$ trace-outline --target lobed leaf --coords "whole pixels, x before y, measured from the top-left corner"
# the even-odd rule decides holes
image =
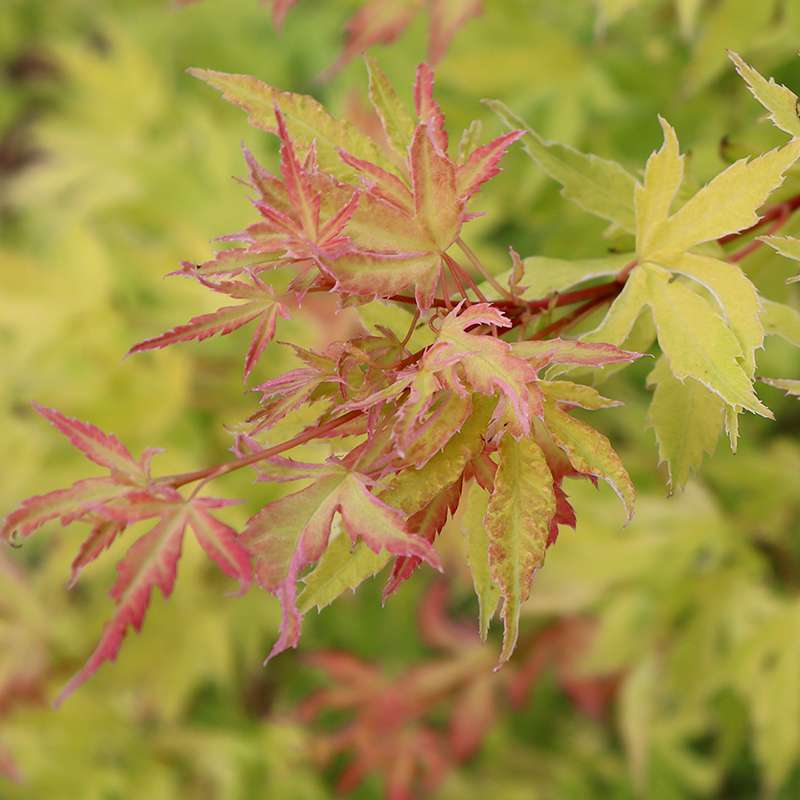
[[[510,436],[504,436],[499,445],[499,464],[492,493],[488,502],[485,519],[488,547],[488,559],[492,580],[497,587],[503,600],[502,616],[504,624],[504,634],[500,665],[509,659],[517,643],[521,605],[528,598],[534,574],[543,562],[549,536],[551,522],[556,512],[556,500],[553,488],[553,478],[542,450],[533,438],[527,437],[517,440]]]
[[[581,152],[567,145],[545,141],[502,103],[498,101],[487,101],[487,105],[496,113],[510,129],[521,129],[525,131],[524,146],[529,155],[547,175],[562,184],[562,195],[586,211],[614,223],[624,230],[632,233],[635,229],[633,199],[636,180],[618,163]]]
[[[769,113],[769,119],[780,129],[794,137],[800,136],[800,116],[798,116],[798,96],[785,86],[776,82],[773,78],[765,79],[760,73],[747,63],[736,53],[729,50],[728,55],[740,76],[744,79],[753,95]]]

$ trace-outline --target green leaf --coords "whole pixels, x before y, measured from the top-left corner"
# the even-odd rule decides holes
[[[313,97],[278,90],[251,76],[193,68],[188,72],[221,92],[224,99],[247,112],[250,124],[259,129],[274,133],[276,129],[274,109],[277,104],[285,119],[291,138],[306,150],[315,142],[320,165],[335,175],[346,178],[356,178],[358,173],[341,160],[338,150],[343,149],[357,157],[380,165],[387,169],[393,169],[376,144],[349,122],[335,119]]]
[[[633,176],[618,163],[589,154],[583,153],[567,145],[545,141],[502,103],[498,101],[486,101],[488,106],[495,111],[509,128],[525,130],[526,134],[522,140],[525,150],[544,172],[562,185],[564,196],[586,211],[616,224],[629,233],[635,230],[633,199],[636,182]]]
[[[777,127],[793,136],[800,136],[800,116],[798,116],[798,96],[785,86],[776,82],[773,78],[766,80],[760,73],[747,63],[735,52],[729,50],[728,55],[734,64],[738,73],[747,83],[752,94],[769,112],[769,118]]]
[[[542,450],[531,436],[518,440],[506,434],[501,441],[499,449],[499,465],[495,478],[494,488],[488,503],[485,520],[489,546],[489,562],[492,578],[503,599],[502,617],[504,624],[504,635],[500,663],[507,661],[515,648],[518,637],[520,608],[529,595],[534,573],[543,563],[552,520],[556,511],[556,501],[553,485],[553,478]]]
[[[354,591],[366,579],[375,575],[383,569],[392,557],[390,553],[383,551],[376,553],[361,542],[354,548],[348,537],[340,532],[330,543],[315,569],[304,578],[304,586],[299,595],[297,603],[300,613],[304,615],[314,607],[319,611],[329,605],[348,589]]]
[[[683,182],[684,172],[684,157],[680,154],[678,140],[674,129],[660,116],[659,120],[664,136],[664,142],[660,150],[651,154],[646,164],[643,185],[637,185],[635,191],[636,234],[637,252],[640,260],[644,260],[649,249],[649,245],[658,226],[666,220]]]
[[[690,476],[700,465],[706,453],[712,454],[722,431],[724,404],[719,397],[697,381],[689,378],[681,382],[674,377],[666,359],[662,357],[648,377],[648,386],[655,388],[649,411],[649,418],[655,432],[660,461],[666,463],[669,476],[670,492],[679,491],[684,487]]]

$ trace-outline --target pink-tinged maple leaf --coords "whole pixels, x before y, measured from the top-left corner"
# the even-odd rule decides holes
[[[57,428],[79,450],[89,459],[95,463],[110,470],[113,475],[117,475],[133,485],[143,485],[149,481],[149,464],[152,457],[157,451],[147,450],[139,460],[134,459],[126,447],[112,434],[105,433],[95,426],[64,415],[53,409],[34,404],[35,410]]]
[[[80,549],[71,566],[71,573],[68,585],[70,589],[76,584],[80,574],[85,567],[96,559],[104,552],[109,549],[116,539],[126,529],[126,523],[115,520],[99,519],[93,524],[91,532],[81,545]]]
[[[250,183],[258,193],[255,205],[262,219],[238,233],[222,237],[227,241],[242,241],[246,246],[219,253],[217,259],[199,267],[199,271],[206,274],[223,271],[228,265],[237,268],[237,260],[252,259],[258,270],[292,264],[305,268],[312,265],[322,268],[325,259],[334,257],[350,250],[350,242],[344,230],[359,205],[359,191],[339,182],[319,169],[313,142],[305,159],[300,161],[280,110],[275,105],[276,133],[280,141],[280,161],[281,179],[271,176],[256,160],[249,151],[245,150],[245,157],[249,167]]]
[[[472,18],[480,14],[482,10],[481,0],[401,0],[367,0],[347,24],[345,45],[342,53],[335,63],[323,73],[323,77],[330,77],[362,52],[377,44],[388,44],[396,40],[423,8],[427,10],[429,18],[428,58],[433,65],[440,61],[457,31]]]
[[[346,24],[346,36],[343,50],[336,62],[323,73],[324,78],[330,77],[363,52],[374,45],[391,43],[402,33],[423,6],[424,0],[367,0]]]
[[[153,588],[158,585],[164,597],[169,597],[173,588],[184,535],[188,520],[188,509],[183,505],[172,509],[162,517],[152,530],[137,540],[117,567],[118,577],[110,593],[118,608],[114,617],[107,623],[98,646],[82,669],[69,681],[56,700],[57,705],[61,704],[71,693],[92,676],[105,661],[115,660],[129,627],[133,627],[138,632],[141,628]]]
[[[429,38],[429,58],[432,64],[438,63],[444,55],[455,33],[472,18],[482,14],[482,0],[429,0],[430,27]]]
[[[535,385],[536,371],[527,361],[514,355],[510,344],[489,335],[470,333],[469,330],[481,325],[505,328],[511,324],[507,317],[489,304],[480,303],[464,308],[460,305],[446,316],[442,322],[437,339],[421,359],[421,368],[435,372],[447,387],[463,395],[469,390],[488,395],[500,394],[501,400],[495,413],[495,419],[502,420],[506,417],[512,433],[516,436],[526,435],[530,429],[532,416],[540,416],[542,412],[540,395]]]
[[[241,544],[235,531],[212,515],[209,510],[229,503],[211,498],[195,498],[186,502],[176,493],[172,502],[166,501],[154,504],[143,516],[149,517],[160,511],[157,523],[150,531],[137,539],[117,566],[117,580],[110,591],[118,611],[106,625],[97,647],[84,666],[68,683],[57,698],[56,704],[60,704],[77,688],[90,678],[104,662],[115,660],[128,630],[132,628],[138,633],[141,629],[153,589],[158,586],[165,598],[169,597],[174,586],[184,537],[187,527],[192,529],[200,545],[225,573],[239,581],[241,592],[246,591],[253,577],[249,554]]]
[[[222,307],[211,313],[201,315],[160,335],[136,344],[129,350],[129,354],[164,348],[173,344],[195,340],[202,341],[214,335],[227,335],[249,323],[258,320],[257,325],[245,358],[244,377],[248,377],[266,346],[274,336],[278,315],[288,319],[288,312],[285,306],[276,299],[273,290],[253,274],[253,283],[249,284],[239,281],[227,281],[216,284],[204,279],[202,283],[212,290],[246,302],[237,305]]]
[[[630,362],[642,357],[641,353],[624,350],[608,343],[593,343],[555,338],[546,340],[532,340],[512,343],[512,351],[517,357],[527,360],[538,371],[554,364],[573,366],[602,367],[608,365]]]
[[[442,449],[468,418],[472,410],[471,396],[458,392],[440,388],[435,372],[422,368],[411,384],[408,397],[399,409],[392,430],[392,438],[398,455],[418,469],[423,467],[434,455]]]
[[[81,520],[93,526],[72,564],[70,585],[74,584],[82,569],[107,550],[130,525],[141,520],[156,519],[155,525],[148,533],[136,540],[118,566],[118,578],[111,592],[118,610],[106,627],[97,648],[81,671],[73,678],[59,697],[58,703],[92,675],[103,662],[114,659],[129,628],[140,629],[153,587],[158,586],[166,598],[172,590],[184,535],[187,525],[193,530],[200,545],[225,573],[239,581],[241,590],[245,591],[253,579],[250,557],[234,530],[210,514],[212,509],[227,505],[230,501],[196,497],[186,501],[177,490],[150,477],[149,463],[154,451],[148,451],[137,462],[118,439],[94,426],[65,416],[54,410],[37,407],[39,411],[70,439],[71,443],[89,459],[109,469],[109,476],[81,480],[70,487],[27,499],[5,519],[0,534],[7,540],[16,532],[27,537],[49,520],[58,519],[63,526]]]
[[[344,532],[355,543],[362,541],[376,553],[384,550],[399,556],[415,556],[440,569],[438,556],[427,541],[411,532],[402,513],[382,502],[370,492],[364,477],[331,464],[328,474],[306,488],[268,504],[249,521],[243,534],[245,545],[254,558],[256,577],[263,588],[277,596],[281,603],[283,616],[280,635],[270,654],[270,658],[290,647],[296,647],[300,636],[301,616],[296,603],[296,584],[303,570],[320,559],[329,542],[334,515],[339,512]]]
[[[444,253],[459,237],[463,223],[472,217],[466,210],[466,204],[484,183],[499,172],[498,164],[510,145],[522,135],[522,131],[513,131],[467,154],[463,163],[457,165],[448,154],[448,138],[441,109],[433,96],[433,71],[424,63],[418,68],[414,94],[418,123],[411,133],[405,162],[397,174],[346,153],[341,153],[342,159],[362,175],[364,196],[346,227],[353,249],[327,261],[327,269],[344,292],[373,296],[387,297],[412,289],[420,307],[426,309],[431,305],[445,265]],[[377,107],[387,140],[396,142],[408,125],[400,125],[385,104]],[[383,101],[390,89],[384,88],[380,96]],[[390,102],[399,103],[395,96]]]

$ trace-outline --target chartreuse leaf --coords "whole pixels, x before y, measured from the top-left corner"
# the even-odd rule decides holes
[[[669,273],[653,265],[645,265],[649,293],[649,304],[653,311],[660,348],[669,361],[671,370],[678,380],[689,378],[697,380],[720,396],[728,405],[741,407],[770,418],[772,413],[755,396],[751,379],[739,363],[742,350],[735,334],[727,326],[710,303],[686,285],[670,279]]]
[[[466,557],[479,605],[479,628],[481,639],[486,640],[490,623],[496,610],[500,595],[499,591],[493,580],[489,560],[489,541],[485,519],[490,495],[474,480],[465,487],[456,518],[465,540]]]
[[[729,57],[734,64],[738,73],[746,82],[752,94],[767,109],[771,121],[780,129],[793,136],[800,136],[800,116],[798,116],[798,98],[796,94],[785,86],[776,82],[773,78],[765,79],[760,73],[747,63],[736,52],[728,51]]]
[[[682,490],[691,475],[700,465],[706,453],[712,454],[722,431],[724,404],[720,398],[700,383],[690,378],[680,383],[674,376],[666,359],[662,356],[648,377],[648,385],[655,388],[649,411],[649,419],[654,429],[659,451],[659,459],[668,466],[670,491]]]
[[[660,150],[651,154],[646,164],[643,184],[637,184],[635,190],[636,233],[637,255],[640,260],[644,260],[655,232],[660,224],[669,216],[674,201],[683,181],[684,173],[684,157],[680,154],[678,141],[674,129],[660,116],[659,120],[664,136],[664,142]]]
[[[320,165],[335,175],[348,178],[356,178],[357,172],[342,161],[339,155],[339,150],[345,150],[358,158],[373,162],[388,169],[392,168],[375,143],[349,122],[335,119],[313,97],[278,90],[251,76],[200,69],[190,69],[189,73],[221,92],[224,99],[247,112],[250,125],[270,132],[275,132],[275,106],[279,106],[292,139],[306,151],[315,141]]]
[[[483,437],[496,401],[475,395],[473,399],[473,413],[442,450],[436,454],[420,469],[407,469],[397,474],[378,495],[382,501],[410,516],[427,506],[439,492],[451,485],[459,478],[467,464],[480,453],[484,443]],[[348,589],[353,590],[365,580],[380,571],[392,557],[386,552],[374,553],[361,542],[354,547],[346,538],[340,536],[333,540],[313,571],[304,578],[305,585],[297,600],[300,613],[304,614],[315,606],[321,610]]]
[[[764,334],[759,297],[756,288],[739,267],[735,264],[704,256],[686,253],[679,259],[670,263],[670,268],[674,271],[694,280],[704,286],[717,302],[730,329],[736,336],[742,349],[745,364],[748,374],[752,376],[755,366],[755,351],[762,346]]]
[[[489,564],[492,580],[498,588],[503,599],[502,617],[504,624],[504,632],[500,663],[507,661],[515,648],[518,636],[521,606],[529,596],[534,573],[543,563],[552,520],[556,512],[556,499],[553,487],[553,478],[543,451],[532,436],[517,440],[507,434],[501,441],[499,449],[499,462],[493,490],[486,509],[485,521],[489,550]]]
[[[625,231],[633,232],[635,228],[633,198],[636,182],[633,176],[618,163],[581,152],[567,145],[545,141],[500,101],[486,101],[490,108],[495,111],[510,129],[522,129],[527,133],[522,140],[527,153],[548,176],[562,184],[562,195],[586,211],[616,224]]]
[[[678,255],[702,243],[716,240],[727,234],[747,229],[760,220],[756,212],[782,183],[786,172],[800,156],[800,139],[770,151],[752,160],[740,159],[702,188],[675,213],[659,225],[646,242],[636,244],[640,261],[652,260],[660,263],[666,258]]]
[[[800,261],[800,239],[792,237],[769,236],[760,237],[763,241],[783,256],[796,261]],[[790,278],[787,282],[792,283],[800,281],[800,275]]]
[[[795,346],[800,347],[800,311],[781,303],[762,299],[762,311],[761,318],[766,334],[779,336]]]

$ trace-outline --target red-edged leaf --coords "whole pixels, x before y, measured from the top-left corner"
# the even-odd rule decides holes
[[[130,626],[138,632],[141,628],[153,588],[158,586],[165,598],[170,595],[174,585],[183,538],[188,520],[188,507],[180,506],[168,513],[146,534],[136,541],[117,567],[118,577],[110,593],[118,608],[116,614],[106,625],[99,644],[82,669],[69,681],[56,700],[56,705],[60,704],[76,689],[92,676],[105,661],[114,661]]]
[[[350,254],[338,259],[330,264],[329,268],[344,292],[379,297],[389,297],[413,286],[417,304],[424,310],[432,305],[441,272],[441,258],[439,254],[431,252],[418,253],[380,254],[374,253]]]
[[[251,584],[253,575],[248,551],[243,547],[235,530],[216,518],[204,507],[206,504],[202,498],[191,503],[189,511],[189,523],[199,543],[205,551],[218,565],[225,574],[239,581],[241,594],[245,592]]]
[[[395,555],[416,556],[439,568],[439,559],[429,543],[420,537],[411,535],[402,514],[384,503],[370,493],[362,477],[331,466],[332,473],[306,488],[268,504],[249,521],[243,534],[244,544],[253,556],[256,576],[261,586],[277,596],[281,603],[283,615],[280,635],[270,654],[270,658],[290,647],[296,647],[300,636],[301,616],[296,603],[296,583],[302,571],[319,560],[328,545],[334,515],[338,512],[341,516],[343,528],[354,544],[362,540],[375,553],[384,549]]]
[[[61,518],[62,524],[67,524],[67,520],[73,520],[91,512],[104,503],[130,491],[130,487],[117,484],[110,478],[89,478],[77,482],[70,487],[27,499],[6,517],[0,532],[2,538],[8,540],[15,532],[24,537],[28,536],[48,521]]]
[[[70,580],[68,585],[71,589],[76,583],[83,568],[95,560],[112,545],[116,538],[127,528],[125,523],[112,520],[101,520],[95,523],[89,535],[82,544],[78,554],[72,563]]]
[[[499,163],[505,154],[510,145],[525,135],[525,131],[515,130],[499,137],[473,151],[469,156],[464,164],[458,167],[457,176],[457,195],[463,200],[468,199],[477,192],[482,185],[500,172]]]
[[[253,336],[245,358],[244,369],[244,375],[245,379],[249,376],[262,354],[267,345],[274,338],[278,314],[288,319],[288,314],[282,305],[276,303],[262,314]]]
[[[353,59],[369,48],[377,44],[387,44],[395,40],[408,25],[421,7],[423,0],[367,0],[359,10],[348,22],[346,28],[346,39],[344,49],[338,60],[327,70],[323,73],[324,78],[332,76]]]
[[[287,194],[303,230],[309,238],[315,237],[319,227],[321,199],[313,190],[304,169],[298,161],[282,115],[277,104],[275,110],[278,133],[281,143],[281,169]]]
[[[470,19],[482,13],[482,0],[429,0],[430,25],[429,44],[429,58],[432,64],[436,65],[440,61],[448,47],[455,33]]]
[[[113,473],[124,477],[135,483],[146,482],[147,476],[140,462],[136,461],[125,446],[112,434],[105,433],[94,425],[66,416],[53,409],[34,404],[35,409],[69,439],[69,441],[89,459],[99,465],[107,468]]]
[[[412,214],[414,210],[414,199],[408,187],[400,178],[372,163],[355,157],[344,151],[340,151],[340,155],[343,161],[361,173],[368,185],[370,193],[382,199],[408,214]]]
[[[511,323],[502,313],[488,304],[479,303],[462,310],[461,304],[442,321],[437,341],[427,350],[421,362],[423,368],[439,373],[453,391],[464,393],[462,378],[472,390],[490,396],[500,393],[501,401],[494,417],[504,424],[504,417],[508,416],[507,421],[514,436],[525,435],[530,429],[532,415],[541,415],[539,392],[532,385],[536,378],[536,371],[524,360],[513,354],[510,344],[498,338],[466,332],[477,325],[492,325],[496,327],[508,327]]]
[[[623,350],[613,345],[604,343],[591,343],[572,340],[557,339],[525,341],[511,344],[515,355],[528,361],[538,370],[554,364],[560,364],[570,366],[585,366],[596,367],[633,361],[643,356],[639,353]]]
[[[445,128],[444,117],[440,107],[433,96],[434,74],[429,65],[423,63],[418,66],[414,90],[414,98],[416,111],[419,121],[429,127],[432,140],[441,153],[446,155],[448,151],[448,136]]]
[[[430,235],[432,241],[439,250],[444,251],[450,246],[457,236],[461,227],[463,204],[459,201],[456,190],[456,171],[454,165],[443,151],[434,146],[433,133],[426,124],[420,124],[416,130],[410,152],[410,159],[416,215]]]
[[[214,335],[226,335],[238,329],[251,321],[263,313],[263,307],[260,303],[252,302],[233,306],[223,307],[211,313],[198,316],[193,318],[187,323],[176,327],[158,336],[143,341],[135,345],[129,350],[129,354],[163,348],[178,343],[195,340],[202,341]]]

